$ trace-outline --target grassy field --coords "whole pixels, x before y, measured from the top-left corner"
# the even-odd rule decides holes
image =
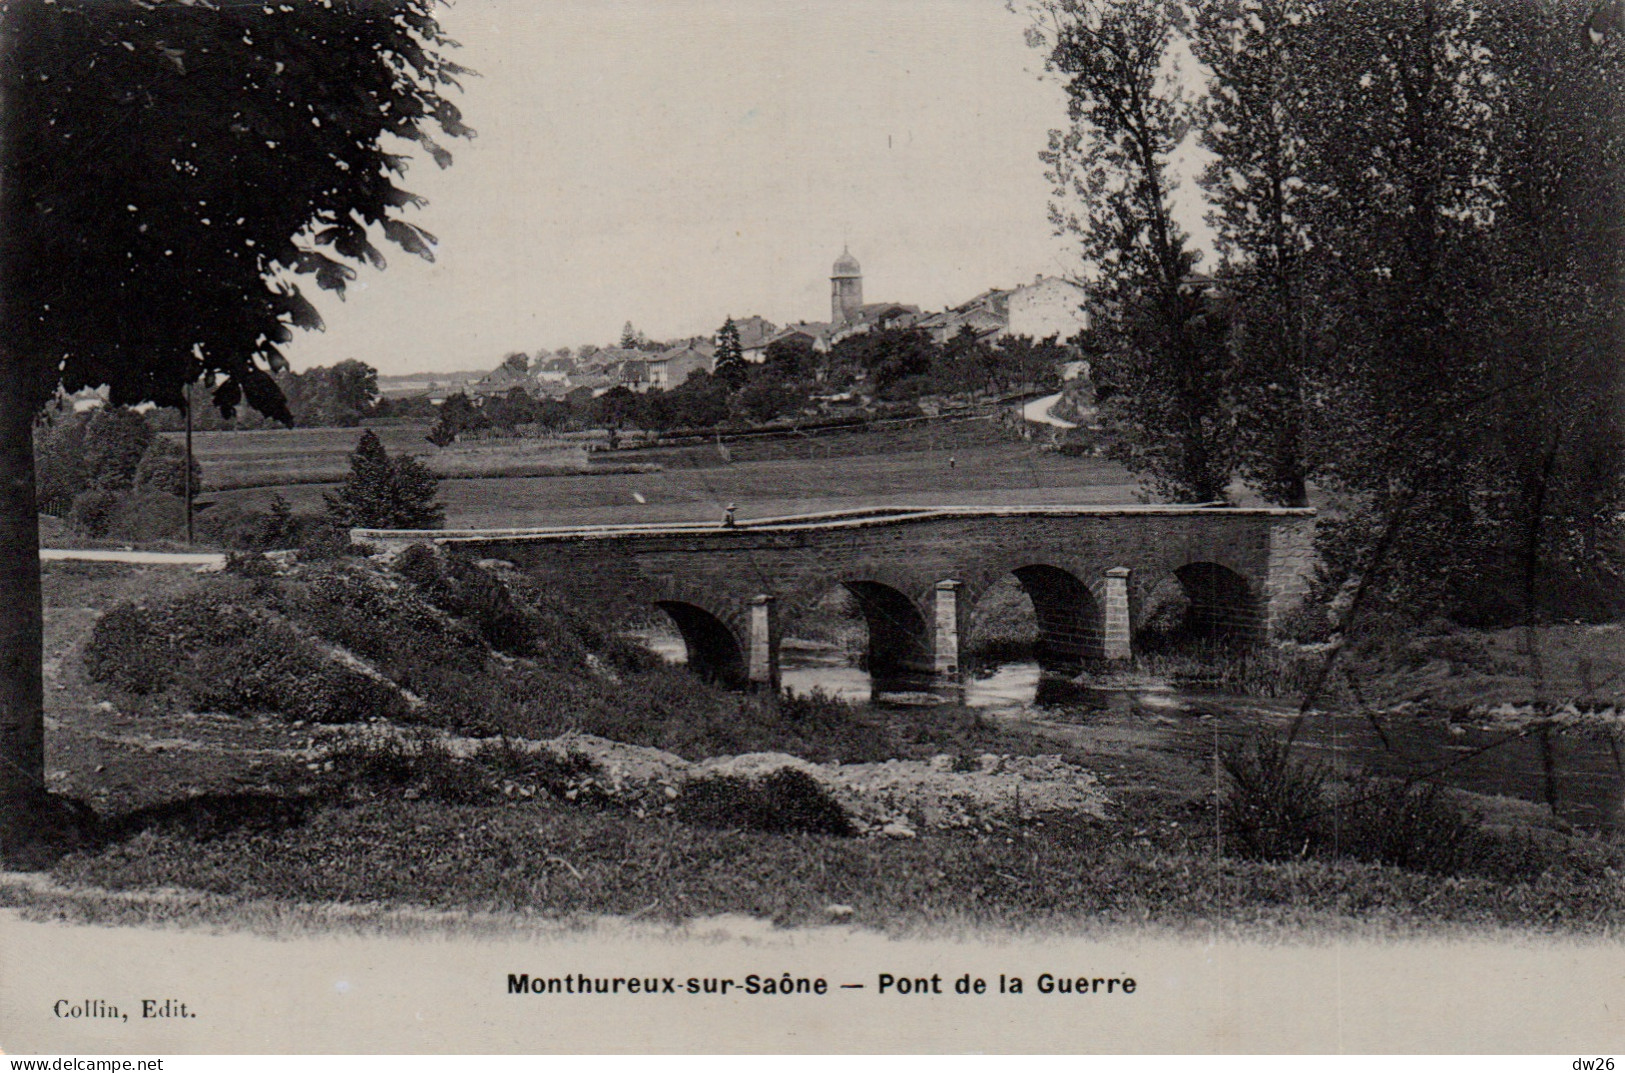
[[[194,453],[204,474],[204,491],[263,488],[267,495],[278,487],[341,481],[348,471],[348,459],[364,430],[357,428],[304,428],[195,433]],[[547,474],[585,469],[589,459],[579,443],[519,439],[480,441],[440,448],[426,440],[428,425],[397,425],[372,429],[391,455],[416,455],[442,477]],[[166,433],[178,443],[182,434]]]
[[[736,503],[740,518],[895,504],[1075,504],[1136,502],[1136,483],[1119,465],[1099,459],[1067,458],[1024,443],[957,450],[930,450],[829,459],[785,459],[724,463],[716,458],[667,459],[661,472],[442,481],[448,527],[509,527],[531,525],[647,521],[693,521],[719,518],[726,503]],[[281,493],[297,509],[320,510],[322,485],[295,485],[220,492],[210,499],[263,509],[274,493]]]

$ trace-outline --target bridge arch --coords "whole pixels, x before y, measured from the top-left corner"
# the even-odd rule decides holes
[[[1067,570],[1045,564],[1029,564],[1011,570],[1030,601],[1039,628],[1035,656],[1042,671],[1075,674],[1086,660],[1099,659],[1103,653],[1103,628],[1101,607],[1091,587]]]
[[[1204,561],[1185,564],[1174,571],[1190,602],[1187,618],[1188,629],[1195,636],[1203,639],[1240,641],[1251,643],[1260,639],[1263,617],[1254,584],[1243,574],[1228,566],[1213,562]]]
[[[713,613],[693,603],[669,599],[656,601],[656,605],[668,614],[684,640],[689,668],[703,679],[732,687],[745,685],[747,672],[742,648],[732,629]]]
[[[1195,641],[1201,643],[1254,644],[1263,638],[1265,617],[1258,585],[1243,573],[1226,564],[1207,560],[1185,563],[1164,576],[1141,597],[1136,633],[1152,644],[1158,639]]]
[[[913,600],[901,591],[885,583],[869,579],[842,580],[843,586],[854,596],[867,626],[868,641],[865,665],[872,679],[899,676],[909,673],[929,673],[932,668],[932,653],[926,620]]]

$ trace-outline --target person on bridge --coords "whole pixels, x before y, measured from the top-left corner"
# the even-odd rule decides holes
[[[735,513],[736,509],[734,503],[730,503],[726,506],[722,525],[726,528],[731,528],[735,527]]]

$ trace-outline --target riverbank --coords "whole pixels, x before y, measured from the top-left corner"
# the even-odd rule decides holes
[[[604,914],[685,923],[733,913],[791,928],[828,925],[833,919],[890,934],[987,928],[1082,933],[1103,927],[1314,935],[1512,928],[1612,936],[1625,921],[1617,838],[1555,822],[1534,802],[1455,794],[1442,815],[1460,816],[1478,849],[1447,870],[1384,863],[1382,846],[1280,861],[1239,856],[1225,835],[1231,780],[1216,763],[1235,741],[1211,731],[1220,710],[1162,709],[1140,703],[1017,718],[955,707],[858,708],[818,698],[770,705],[715,689],[618,648],[576,612],[540,603],[515,578],[476,572],[401,574],[362,562],[293,567],[256,577],[200,575],[160,565],[46,564],[49,783],[60,797],[89,806],[77,834],[36,862],[47,882],[0,881],[0,902],[30,914],[105,923],[219,923],[271,932],[292,919],[319,919],[313,906],[368,903],[385,910],[517,915],[587,922]],[[173,621],[198,629],[197,677],[159,683],[142,669],[139,652],[176,674],[187,666],[151,646],[142,615],[170,622],[166,606],[211,610],[206,623],[189,613]],[[265,630],[291,629],[273,662],[303,684],[247,691],[266,661]],[[502,600],[521,616],[524,637],[507,636],[505,652],[473,640],[501,617]],[[465,618],[476,590],[498,619]],[[145,609],[99,614],[138,598]]]

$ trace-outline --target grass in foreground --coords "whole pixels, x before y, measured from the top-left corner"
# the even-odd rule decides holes
[[[828,923],[830,904],[853,906],[852,922],[894,933],[974,928],[1072,930],[1118,925],[1272,933],[1279,927],[1326,931],[1398,932],[1441,927],[1501,927],[1581,934],[1616,934],[1625,919],[1625,890],[1604,868],[1572,868],[1514,884],[1473,877],[1444,878],[1367,864],[1313,860],[1268,864],[1207,853],[1176,821],[1146,819],[1145,837],[1124,840],[1125,826],[1061,820],[1012,830],[1003,838],[943,833],[905,842],[723,831],[539,799],[498,809],[382,798],[279,816],[208,835],[182,825],[155,825],[118,844],[66,857],[51,874],[61,884],[89,884],[113,892],[185,888],[247,901],[368,903],[439,910],[533,914],[568,920],[611,914],[674,923],[722,913],[745,914],[788,926]],[[55,898],[22,888],[0,886],[0,902],[99,921],[170,917],[175,908],[105,897]]]

